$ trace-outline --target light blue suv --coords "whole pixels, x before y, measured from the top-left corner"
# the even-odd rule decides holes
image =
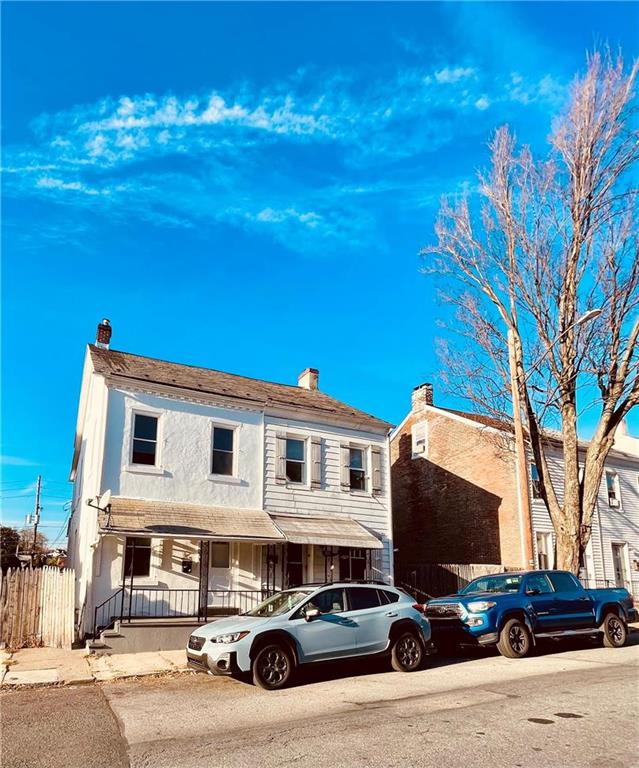
[[[251,671],[255,685],[271,690],[282,688],[289,683],[296,667],[302,664],[353,657],[390,653],[393,669],[410,672],[419,668],[430,640],[430,626],[423,614],[423,607],[401,590],[384,584],[350,582],[303,586],[276,593],[248,613],[218,620],[197,629],[189,638],[187,652],[189,666],[201,671],[224,675]]]

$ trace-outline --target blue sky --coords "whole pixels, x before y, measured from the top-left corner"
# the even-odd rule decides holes
[[[305,366],[319,367],[322,390],[395,423],[405,415],[413,385],[434,380],[436,400],[456,404],[438,388],[434,342],[441,310],[433,284],[419,272],[418,250],[433,239],[433,222],[440,195],[465,190],[486,160],[486,143],[493,128],[508,121],[522,140],[542,150],[549,125],[588,49],[603,42],[621,46],[628,60],[638,54],[639,5],[628,3],[232,4],[186,3],[3,3],[2,12],[3,219],[2,224],[2,496],[5,521],[19,524],[33,505],[33,483],[38,472],[44,476],[44,532],[53,539],[62,529],[84,347],[102,316],[112,319],[114,348],[291,383]]]

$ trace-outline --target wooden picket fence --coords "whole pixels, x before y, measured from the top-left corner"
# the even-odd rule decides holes
[[[24,647],[45,646],[61,648],[71,648],[74,638],[74,598],[75,582],[73,569],[62,570],[52,567],[41,568],[9,569],[5,574],[0,575],[0,643],[11,650]]]

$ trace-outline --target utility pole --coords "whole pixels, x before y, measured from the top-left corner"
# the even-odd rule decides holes
[[[37,541],[37,528],[40,520],[41,504],[40,506],[41,486],[41,475],[38,475],[36,489],[36,498],[34,514],[34,522],[33,541],[31,555],[31,565],[33,565]]]

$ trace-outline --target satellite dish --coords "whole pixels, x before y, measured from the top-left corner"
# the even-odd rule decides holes
[[[100,509],[105,510],[109,506],[111,499],[111,490],[106,490],[99,498],[99,505]]]

